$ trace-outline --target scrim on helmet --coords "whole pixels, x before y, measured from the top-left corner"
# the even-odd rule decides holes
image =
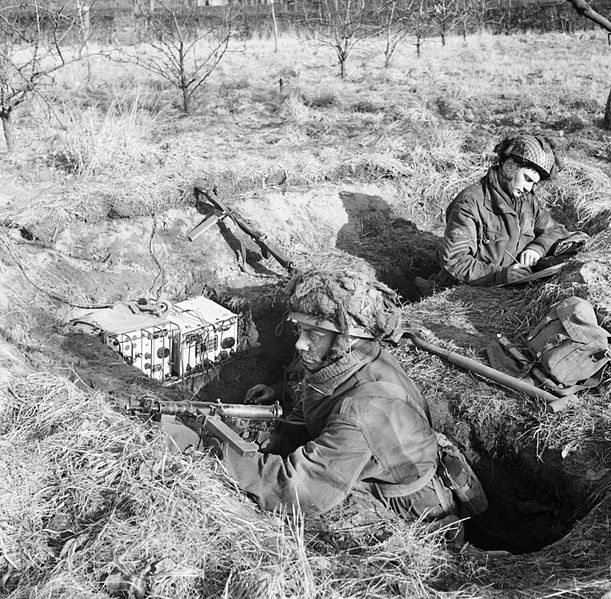
[[[290,282],[288,287],[290,311],[309,315],[322,324],[325,321],[335,323],[339,332],[339,346],[346,345],[351,335],[351,331],[358,331],[365,334],[357,334],[352,336],[369,336],[375,340],[393,336],[401,326],[401,317],[397,294],[385,285],[377,281],[371,274],[355,271],[337,271],[310,269],[296,274]]]

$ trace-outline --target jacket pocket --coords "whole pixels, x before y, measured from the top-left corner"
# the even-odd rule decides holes
[[[507,231],[496,230],[492,228],[487,225],[483,225],[482,230],[481,243],[484,245],[490,245],[504,241],[506,241],[509,237]]]

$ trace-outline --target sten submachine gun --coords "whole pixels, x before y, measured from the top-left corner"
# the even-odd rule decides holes
[[[220,401],[214,402],[184,401],[166,401],[145,397],[138,402],[129,404],[126,409],[132,414],[159,421],[162,416],[175,416],[179,421],[202,437],[213,437],[230,445],[239,455],[249,457],[258,451],[258,445],[248,439],[255,439],[258,435],[270,433],[282,414],[282,409],[278,403],[271,405],[227,404]]]

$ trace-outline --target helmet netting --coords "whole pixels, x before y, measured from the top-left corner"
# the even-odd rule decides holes
[[[372,274],[353,271],[338,272],[334,271],[322,271],[313,269],[298,274],[292,279],[287,290],[290,295],[289,304],[291,310],[307,314],[320,321],[327,320],[334,322],[340,331],[335,349],[340,351],[348,347],[350,341],[349,332],[350,328],[359,327],[364,329],[376,339],[380,339],[392,336],[402,324],[397,294],[385,285],[377,281]]]

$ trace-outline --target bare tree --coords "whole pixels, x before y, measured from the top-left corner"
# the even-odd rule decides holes
[[[191,99],[196,91],[205,84],[228,50],[230,42],[237,35],[239,26],[238,9],[232,4],[214,7],[214,11],[198,6],[197,0],[158,0],[154,3],[150,0],[134,0],[140,16],[146,19],[146,34],[132,50],[121,49],[117,54],[121,59],[125,58],[150,72],[158,75],[181,91],[182,109],[186,115],[190,112]]]
[[[458,13],[457,0],[435,0],[432,4],[430,15],[431,21],[435,26],[441,38],[442,44],[445,47],[446,40],[446,36],[455,25],[459,17]]]
[[[340,75],[343,79],[346,75],[346,63],[352,49],[362,40],[377,34],[380,26],[376,23],[371,1],[367,0],[318,0],[317,5],[303,2],[304,18],[310,29],[316,32],[321,43],[334,48],[339,62]]]
[[[591,8],[585,0],[568,0],[577,12],[596,23],[608,32],[609,40],[611,44],[611,21]],[[610,92],[607,99],[603,123],[603,127],[607,130],[611,130],[611,92]]]
[[[484,24],[486,8],[485,4],[486,0],[455,0],[456,10],[457,15],[456,22],[459,28],[464,41],[466,42],[467,34],[474,31],[482,31]]]
[[[414,9],[410,13],[410,20],[412,32],[415,36],[415,43],[417,55],[420,58],[422,45],[430,30],[430,8],[427,0],[418,0]]]
[[[7,151],[12,152],[15,146],[15,136],[13,118],[15,109],[31,97],[37,95],[42,98],[41,90],[44,86],[52,83],[56,72],[67,65],[84,58],[83,52],[91,32],[84,29],[83,13],[78,3],[72,7],[50,8],[49,3],[36,0],[0,7],[0,114]]]
[[[411,25],[409,16],[411,11],[418,0],[385,0],[378,8],[376,13],[379,25],[384,35],[385,45],[384,51],[385,59],[384,67],[389,68],[392,57],[399,43],[407,37],[411,30]]]

